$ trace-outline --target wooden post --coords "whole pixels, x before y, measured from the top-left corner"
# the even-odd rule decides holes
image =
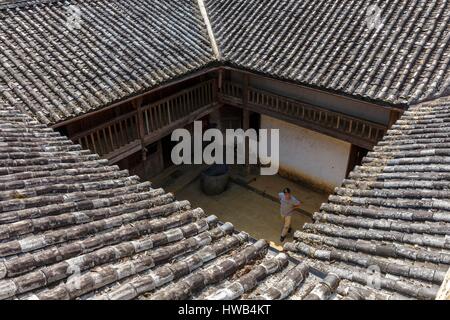
[[[243,88],[242,92],[243,96],[242,98],[243,104],[243,117],[242,122],[244,132],[250,128],[250,113],[248,109],[248,88],[249,78],[248,74],[243,74]],[[246,137],[245,140],[245,173],[249,175],[251,172],[251,168],[249,163],[250,157],[250,153],[249,146],[250,146],[248,137]]]
[[[243,103],[243,107],[246,108],[248,107],[248,92],[249,82],[249,78],[248,74],[243,74],[243,95],[242,99]]]
[[[250,125],[249,116],[250,118],[250,111],[249,111],[245,109],[243,109],[243,121],[242,119],[243,129],[244,131],[248,129],[249,129]]]
[[[158,154],[159,158],[158,160],[159,162],[159,168],[157,169],[161,169],[161,173],[163,169],[164,171],[164,159],[163,148],[162,139],[159,139],[157,143],[157,147],[159,155]]]
[[[219,94],[218,79],[214,78],[212,81],[212,103],[219,103]]]
[[[399,119],[402,113],[399,111],[395,110],[391,110],[390,113],[389,119],[388,128],[391,128],[394,123]]]
[[[349,176],[350,172],[354,169],[356,165],[360,165],[364,156],[367,154],[368,150],[352,144],[350,150],[349,155],[346,172],[346,178]]]
[[[138,98],[134,100],[133,99],[132,104],[134,109],[136,110],[137,114],[137,135],[141,142],[142,154],[142,160],[145,161],[146,159],[146,151],[144,142],[145,132],[143,117],[143,114],[141,106],[142,104],[142,98]]]
[[[218,73],[218,90],[221,91],[223,82],[223,70],[219,70]]]

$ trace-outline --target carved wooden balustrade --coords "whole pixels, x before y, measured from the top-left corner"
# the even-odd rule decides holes
[[[220,102],[240,107],[302,126],[354,144],[364,148],[371,149],[383,136],[387,130],[386,126],[371,122],[361,119],[304,103],[299,101],[250,87],[245,88],[241,85],[227,81],[224,81],[219,92],[219,96]]]
[[[216,88],[216,80],[214,79],[181,91],[173,95],[141,108],[143,115],[145,142],[147,144],[157,141],[160,137],[168,134],[175,129],[186,125],[198,119],[211,112],[213,107],[217,105]]]
[[[108,159],[113,159],[125,152],[129,154],[140,150],[141,144],[137,130],[138,124],[137,112],[135,111],[118,117],[101,125],[84,132],[71,137],[73,141],[81,145],[83,148],[88,149]]]
[[[208,114],[217,106],[216,85],[216,80],[214,79],[183,90],[175,94],[145,106],[140,106],[136,110],[118,117],[89,130],[70,137],[73,141],[109,160],[111,164],[114,163],[140,150],[145,146],[160,139],[175,129],[182,127]]]
[[[222,103],[233,105],[283,120],[320,132],[365,148],[370,149],[381,139],[387,129],[385,126],[321,108],[268,92],[226,81],[222,83],[221,89],[217,92],[217,79],[212,79],[147,105],[138,106],[136,110],[118,117],[89,130],[71,137],[73,141],[95,152],[114,163],[142,149],[146,145],[157,141],[177,128],[181,128],[206,115]]]

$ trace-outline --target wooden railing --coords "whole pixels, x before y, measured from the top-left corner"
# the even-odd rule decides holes
[[[304,103],[285,97],[250,87],[246,87],[226,81],[222,82],[222,88],[217,92],[216,78],[183,90],[151,104],[137,107],[137,109],[91,129],[71,137],[73,141],[108,159],[112,164],[140,150],[145,146],[160,139],[175,129],[186,125],[210,112],[221,103],[225,103],[244,108],[296,124],[352,143],[365,148],[370,149],[381,139],[387,128],[381,125]]]
[[[177,127],[182,127],[207,114],[217,105],[217,98],[215,94],[216,80],[214,79],[183,90],[175,94],[146,106],[139,107],[138,109],[123,115],[84,132],[71,136],[73,141],[105,158],[109,159],[112,164],[142,149],[142,147],[159,139],[165,134],[169,133]]]
[[[181,120],[206,106],[210,106],[215,102],[214,91],[214,80],[210,80],[190,88],[181,91],[173,95],[146,106],[142,107],[144,126],[146,135],[160,131],[168,126]]]
[[[326,109],[311,105],[292,99],[275,94],[249,87],[245,91],[243,86],[231,82],[225,81],[219,93],[219,98],[221,102],[236,106],[245,108],[283,120],[294,123],[313,130],[347,141],[365,148],[370,149],[382,138],[388,128],[382,125]]]
[[[137,129],[138,124],[137,113],[136,111],[120,116],[99,126],[70,138],[74,141],[79,144],[84,148],[89,149],[94,152],[107,157],[112,154],[117,150],[127,146],[139,140]]]

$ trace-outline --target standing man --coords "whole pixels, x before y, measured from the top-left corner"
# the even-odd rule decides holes
[[[300,201],[290,194],[292,193],[289,188],[285,188],[279,195],[280,203],[281,204],[280,209],[280,213],[284,223],[284,225],[281,233],[280,242],[284,242],[287,234],[291,232],[291,220],[295,209],[299,208],[300,205]]]

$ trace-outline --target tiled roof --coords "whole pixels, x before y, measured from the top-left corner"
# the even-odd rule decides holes
[[[43,123],[53,124],[99,108],[146,91],[162,83],[195,71],[208,65],[214,58],[206,28],[196,1],[186,0],[147,1],[139,0],[124,0],[118,1],[96,0],[42,1],[22,1],[15,4],[0,6],[0,82],[8,88],[0,93],[9,103],[32,113]]]
[[[254,241],[244,232],[236,233],[230,223],[220,224],[215,216],[208,216],[200,209],[192,209],[188,201],[178,201],[173,196],[113,166],[37,121],[6,104],[0,106],[0,299],[7,299],[235,299],[359,299],[434,298],[450,262],[450,205],[448,193],[448,118],[449,102],[412,106],[373,152],[369,153],[363,166],[358,167],[315,216],[316,223],[306,225],[304,231],[296,231],[297,242],[285,244],[286,252],[299,260],[291,260],[286,253],[273,253],[265,240]],[[368,269],[378,267],[382,277],[374,279]]]
[[[173,195],[160,189],[152,189],[149,182],[141,182],[137,176],[129,176],[127,170],[121,170],[116,166],[108,166],[106,161],[74,144],[63,136],[14,108],[5,104],[0,106],[0,299],[120,299],[213,298],[296,298],[307,293],[301,284],[320,285],[324,281],[337,281],[314,274],[306,265],[289,262],[287,254],[268,251],[268,244],[265,240],[253,241],[245,232],[236,232],[230,223],[220,224],[215,216],[208,216],[200,209],[192,209],[188,201],[177,201]]]
[[[450,57],[449,36],[450,4],[444,0],[391,0],[373,1],[380,6],[384,25],[379,29],[369,29],[366,25],[368,1],[350,1],[296,0],[206,0],[206,23],[197,0],[113,0],[72,0],[63,2],[54,0],[23,0],[0,3],[0,83],[8,88],[0,93],[13,105],[36,116],[43,123],[54,124],[100,108],[147,91],[163,83],[213,65],[230,65],[270,76],[385,104],[408,104],[448,94],[450,83],[449,61]],[[208,33],[209,21],[212,29],[212,35]],[[215,42],[220,52],[215,53]]]
[[[215,36],[224,60],[232,65],[274,77],[379,102],[393,104],[406,104],[450,94],[450,31],[448,27],[450,18],[450,3],[445,0],[385,0],[373,1],[351,0],[346,1],[332,0],[205,0]],[[378,29],[368,27],[368,16],[377,18],[377,10],[370,11],[370,5],[378,5],[383,25]]]
[[[297,241],[285,245],[288,254],[299,260],[293,260],[284,253],[272,253],[264,240],[254,241],[244,232],[235,233],[232,224],[225,224],[167,193],[129,174],[68,140],[44,125],[94,109],[205,65],[214,59],[196,2],[165,1],[159,6],[148,6],[148,1],[76,1],[86,16],[80,34],[61,27],[65,11],[60,2],[37,0],[32,8],[28,0],[20,4],[20,9],[2,9],[0,23],[1,66],[0,71],[0,245],[0,299],[160,299],[167,298],[356,299],[434,298],[450,264],[450,208],[448,183],[450,179],[449,100],[444,99],[412,106],[357,168],[315,216],[316,222],[295,233]],[[346,60],[352,73],[365,79],[376,69],[379,82],[390,79],[386,91],[399,99],[403,94],[410,101],[444,93],[441,89],[448,79],[446,36],[433,40],[412,61],[412,53],[383,64],[380,54],[393,52],[388,41],[372,59],[380,63],[372,66],[332,55],[336,61]],[[419,46],[425,29],[434,38],[450,14],[443,1],[420,2],[431,16],[441,15],[432,28],[425,20],[417,20],[427,26],[414,33],[418,38],[409,44],[402,33],[398,33],[399,52]],[[179,25],[168,21],[175,18],[186,23],[170,36],[174,43],[163,37],[155,48],[153,27],[168,32]],[[223,36],[241,32],[215,30],[222,55],[228,60]],[[117,13],[123,20],[111,21],[99,13]],[[242,14],[264,15],[265,10],[249,10],[242,6]],[[235,1],[220,12],[233,14]],[[306,42],[307,46],[324,51],[318,42]],[[209,2],[211,22],[219,19]],[[282,36],[281,30],[274,27],[273,40]],[[126,50],[112,50],[118,40]],[[396,69],[407,79],[399,84]],[[286,2],[284,8],[295,8],[293,2]],[[139,50],[140,46],[154,54],[148,55]],[[299,68],[316,68],[299,62]],[[194,10],[195,14],[183,15],[184,10]],[[195,28],[197,36],[192,36],[188,28]],[[336,52],[353,51],[342,46]],[[326,60],[318,69],[331,66]],[[147,18],[154,11],[159,19]],[[258,32],[264,35],[266,30],[259,25]],[[357,40],[355,48],[366,48]],[[417,59],[422,61],[422,67],[415,66]],[[256,43],[260,38],[249,32]],[[379,271],[382,276],[372,275],[371,271]],[[404,2],[394,1],[388,8]],[[340,69],[333,77],[338,80]],[[344,6],[340,0],[334,6]],[[275,41],[273,51],[280,45]],[[224,3],[217,1],[216,8]]]
[[[316,223],[304,225],[304,231],[298,231],[295,235],[298,241],[286,244],[285,248],[300,257],[307,257],[306,262],[325,272],[333,272],[343,279],[366,285],[373,270],[381,273],[378,283],[381,289],[415,298],[430,299],[435,297],[450,265],[450,99],[441,99],[436,101],[410,107],[388,132],[384,138],[364,160],[363,165],[356,168],[344,182],[314,216]]]

